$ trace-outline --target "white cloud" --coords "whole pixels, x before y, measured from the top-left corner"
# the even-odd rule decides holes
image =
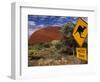
[[[28,21],[28,24],[34,26],[37,24],[33,21]]]
[[[51,26],[63,26],[65,24],[58,23],[53,25]]]
[[[62,16],[59,18],[66,19],[66,16]]]
[[[44,27],[44,25],[42,24],[40,25],[36,26],[38,27]]]

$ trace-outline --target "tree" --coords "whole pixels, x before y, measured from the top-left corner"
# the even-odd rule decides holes
[[[73,35],[72,37],[73,29],[75,26],[75,24],[71,22],[67,22],[63,27],[61,30],[61,31],[64,35],[65,38],[63,42],[64,42],[64,45],[66,45],[66,49],[68,53],[69,54],[73,54],[73,50],[76,46],[77,45],[75,41],[74,40]]]

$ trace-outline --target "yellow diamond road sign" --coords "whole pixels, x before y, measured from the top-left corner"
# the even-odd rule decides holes
[[[73,32],[73,36],[76,41],[79,45],[81,48],[87,36],[88,32],[88,25],[82,18],[78,18],[78,20],[74,28]]]

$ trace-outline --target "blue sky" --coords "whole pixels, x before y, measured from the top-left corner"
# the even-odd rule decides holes
[[[29,36],[35,31],[41,28],[52,25],[62,26],[68,22],[73,22],[75,24],[77,21],[78,17],[66,16],[52,16],[38,15],[28,15],[28,26],[29,32]],[[88,18],[87,17],[83,17],[83,18],[87,23]]]

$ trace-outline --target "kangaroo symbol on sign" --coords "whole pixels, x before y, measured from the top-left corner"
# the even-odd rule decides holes
[[[80,36],[80,38],[85,38],[81,36],[83,35],[82,34],[86,28],[84,25],[83,27],[79,25],[79,27],[78,28],[74,34],[76,34],[78,32]]]

